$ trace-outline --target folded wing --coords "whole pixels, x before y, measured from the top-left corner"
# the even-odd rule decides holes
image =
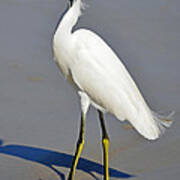
[[[135,83],[128,72],[125,67],[116,55],[108,45],[98,36],[94,33],[90,31],[81,29],[75,32],[73,36],[74,36],[76,52],[75,58],[75,62],[71,70],[73,78],[75,82],[79,87],[83,91],[87,93],[91,100],[99,106],[103,108],[107,111],[115,115],[118,119],[123,120],[128,120],[136,129],[140,134],[149,139],[154,139],[158,138],[165,126],[168,127],[170,126],[170,122],[166,121],[166,123],[153,113],[152,113],[141,94]]]

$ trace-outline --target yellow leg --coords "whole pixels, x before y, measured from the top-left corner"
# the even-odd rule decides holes
[[[109,143],[109,139],[106,129],[104,121],[102,112],[98,111],[99,115],[99,118],[102,130],[102,141],[103,149],[104,169],[104,180],[109,180],[109,174],[108,161],[109,157],[108,156]]]
[[[84,139],[85,123],[85,116],[82,112],[81,117],[81,123],[80,127],[79,138],[78,140],[75,154],[72,165],[68,178],[68,180],[73,180],[73,179],[75,172],[78,162],[79,159],[83,148],[84,143]]]
[[[105,174],[104,177],[105,175],[104,180],[109,180],[109,176],[108,161],[109,157],[108,156],[109,140],[108,138],[104,138],[103,141],[103,147],[104,151],[103,149],[104,153],[104,170]]]

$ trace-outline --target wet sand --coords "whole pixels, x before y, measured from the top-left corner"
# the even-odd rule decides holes
[[[7,180],[64,180],[70,168],[79,125],[80,112],[78,96],[60,73],[53,60],[51,45],[53,33],[59,18],[66,8],[66,0],[25,0],[1,0],[0,5],[0,85],[0,179]],[[106,115],[106,122],[111,141],[110,154],[110,171],[111,179],[154,180],[177,180],[180,175],[180,133],[179,129],[180,125],[179,116],[180,110],[180,50],[180,4],[179,0],[165,1],[160,0],[144,1],[133,0],[109,1],[86,1],[89,5],[75,29],[83,27],[93,30],[103,37],[122,59],[137,83],[151,108],[158,112],[167,113],[172,110],[176,112],[173,125],[159,140],[152,142],[145,140],[126,124],[120,122],[110,115]],[[86,141],[75,179],[84,180],[89,179],[102,179],[102,160],[99,124],[96,111],[91,107],[86,124]]]

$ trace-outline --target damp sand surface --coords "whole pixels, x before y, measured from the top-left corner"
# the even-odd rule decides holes
[[[77,95],[60,73],[53,60],[51,44],[54,31],[60,15],[64,12],[66,5],[66,0],[25,0],[0,0],[0,20],[1,24],[0,39],[0,179],[7,180],[64,180],[70,169],[79,126],[80,115],[79,100]],[[172,109],[176,112],[173,125],[159,140],[150,142],[139,136],[129,124],[120,122],[110,115],[106,115],[106,122],[110,138],[110,179],[155,180],[177,180],[180,176],[180,130],[180,70],[180,22],[180,4],[179,0],[165,1],[159,0],[143,1],[135,0],[107,1],[86,1],[89,5],[75,29],[83,27],[88,28],[98,33],[109,44],[122,60],[134,78],[151,108],[159,113],[168,114]],[[84,180],[102,179],[102,153],[100,131],[96,111],[91,107],[86,122],[86,141],[75,179]]]

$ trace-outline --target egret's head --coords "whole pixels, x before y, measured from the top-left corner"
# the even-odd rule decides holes
[[[68,0],[68,4],[69,8],[72,7],[74,0]]]

